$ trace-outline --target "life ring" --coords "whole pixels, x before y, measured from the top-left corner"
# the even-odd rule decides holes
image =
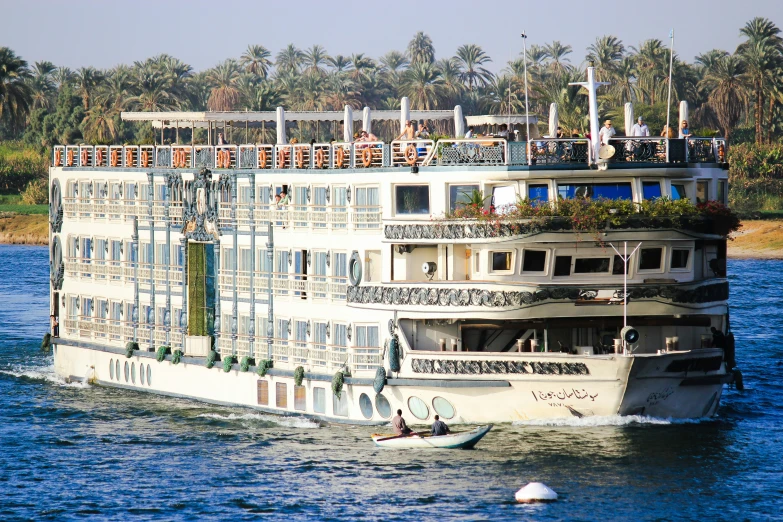
[[[413,144],[409,144],[405,151],[405,158],[407,163],[412,166],[415,165],[419,158],[417,148]]]
[[[321,169],[323,166],[325,159],[325,155],[323,149],[318,149],[315,154],[315,159],[317,168]]]
[[[365,148],[362,152],[362,162],[364,167],[367,168],[371,166],[372,162],[372,149],[370,148]]]
[[[97,148],[95,153],[96,159],[96,166],[102,166],[103,160],[103,150]]]
[[[55,152],[54,160],[55,166],[60,166],[62,157],[61,154],[61,150],[57,149]]]
[[[228,155],[228,151],[220,150],[217,153],[217,159],[216,164],[217,168],[228,168],[228,164],[230,163],[230,158],[228,162],[226,157]]]
[[[358,251],[354,251],[352,254],[348,264],[348,275],[351,286],[357,286],[361,283],[362,275],[362,267],[361,258],[359,255]]]
[[[721,164],[725,162],[725,146],[721,143],[718,147],[718,160]]]
[[[110,163],[111,167],[117,167],[119,158],[118,157],[118,151],[115,149],[111,151],[110,158]]]
[[[295,154],[296,164],[298,169],[303,169],[304,167],[304,158],[303,149],[298,149]]]
[[[149,152],[145,150],[145,151],[142,152],[141,157],[142,167],[146,168],[149,167]]]
[[[265,149],[261,149],[258,153],[258,161],[259,167],[260,169],[264,169],[266,168],[267,158],[267,154]]]
[[[336,156],[336,164],[337,168],[342,168],[345,157],[345,152],[343,148],[342,147],[338,147],[335,154]]]
[[[88,151],[86,148],[81,150],[80,156],[81,162],[81,166],[86,166],[88,162],[89,157],[88,156]]]
[[[133,167],[133,149],[127,149],[126,152],[126,162],[125,166],[128,167]]]
[[[278,168],[284,169],[285,168],[286,156],[286,151],[282,148],[281,148],[278,153]]]
[[[67,166],[69,167],[73,166],[74,158],[74,156],[73,149],[69,149],[71,150],[68,150],[66,159],[67,161]]]

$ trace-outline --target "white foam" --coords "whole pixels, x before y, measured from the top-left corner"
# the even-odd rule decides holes
[[[521,426],[575,427],[625,426],[637,424],[646,425],[662,425],[698,423],[711,420],[712,419],[684,419],[660,418],[637,415],[622,416],[618,415],[612,415],[610,416],[601,416],[569,417],[516,421],[511,424]]]
[[[236,420],[255,421],[267,422],[287,427],[310,429],[320,428],[320,425],[315,421],[302,417],[288,417],[271,415],[256,413],[246,413],[240,414],[236,413],[226,414],[206,413],[198,415],[198,417],[220,420],[228,420],[232,421]]]
[[[56,373],[53,365],[47,366],[26,366],[18,365],[11,368],[0,369],[0,374],[3,374],[18,378],[42,381],[60,386],[80,388],[85,388],[89,387],[88,379],[85,378],[83,381],[74,381],[68,382]]]

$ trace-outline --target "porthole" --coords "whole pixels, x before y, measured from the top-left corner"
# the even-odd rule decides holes
[[[415,396],[413,396],[408,399],[408,405],[409,409],[413,415],[417,418],[421,420],[426,420],[429,416],[429,409],[426,403],[422,400]]]
[[[351,256],[348,266],[348,274],[350,283],[354,286],[358,286],[361,282],[362,276],[362,263],[361,258],[358,252],[354,251]]]
[[[135,384],[136,378],[136,371],[135,362],[131,364],[131,380],[132,384]]]
[[[129,380],[130,367],[128,362],[126,361],[124,365],[124,374],[125,382],[127,383]]]
[[[119,359],[115,361],[115,371],[116,379],[119,381],[121,379],[120,368],[120,361]]]
[[[147,385],[150,386],[151,386],[152,382],[151,373],[151,365],[147,365],[146,374],[147,372]]]
[[[375,406],[378,413],[382,418],[386,419],[390,418],[392,413],[391,406],[389,402],[384,395],[378,394],[375,398]]]
[[[363,416],[367,419],[371,419],[373,415],[373,407],[372,402],[367,394],[362,393],[359,398],[359,403],[361,412]]]
[[[110,374],[110,380],[113,380],[114,378],[114,360],[112,359],[111,358],[109,366]]]
[[[435,397],[432,402],[433,407],[435,411],[439,416],[444,418],[449,419],[453,418],[455,414],[455,410],[452,404],[447,400],[441,397]]]
[[[144,364],[140,364],[139,370],[140,384],[143,386],[145,383],[145,379]]]

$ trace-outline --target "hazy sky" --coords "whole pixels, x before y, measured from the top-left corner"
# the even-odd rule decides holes
[[[754,16],[765,16],[783,28],[783,0],[651,0],[647,1],[527,0],[488,1],[484,0],[356,1],[264,1],[138,0],[128,1],[106,0],[0,0],[3,16],[0,46],[9,46],[30,63],[43,60],[74,68],[91,65],[102,69],[168,52],[200,71],[230,57],[238,58],[250,43],[265,45],[274,55],[290,42],[303,49],[320,43],[330,55],[360,53],[376,58],[390,50],[404,50],[411,37],[420,29],[431,36],[438,58],[453,55],[459,44],[477,43],[494,59],[489,68],[496,72],[523,48],[519,32],[527,30],[529,46],[558,40],[573,47],[572,62],[575,66],[583,60],[586,48],[599,36],[612,33],[629,46],[636,46],[644,39],[659,38],[667,42],[670,28],[675,29],[675,52],[689,62],[699,53],[718,47],[732,52],[740,41],[739,28]]]

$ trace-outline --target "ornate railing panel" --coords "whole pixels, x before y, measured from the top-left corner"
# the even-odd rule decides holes
[[[549,165],[579,163],[588,163],[590,145],[588,140],[584,139],[544,139],[534,141],[530,143],[531,165]]]
[[[688,162],[705,163],[716,163],[714,141],[710,138],[692,138],[687,140],[688,152]]]
[[[437,148],[437,165],[504,165],[506,160],[506,140],[488,138],[486,139],[454,140],[439,140]]]
[[[608,160],[613,163],[624,162],[667,163],[666,144],[666,140],[659,138],[646,138],[636,137],[634,138],[618,138],[609,140],[609,144],[614,147],[615,151],[614,155]]]

